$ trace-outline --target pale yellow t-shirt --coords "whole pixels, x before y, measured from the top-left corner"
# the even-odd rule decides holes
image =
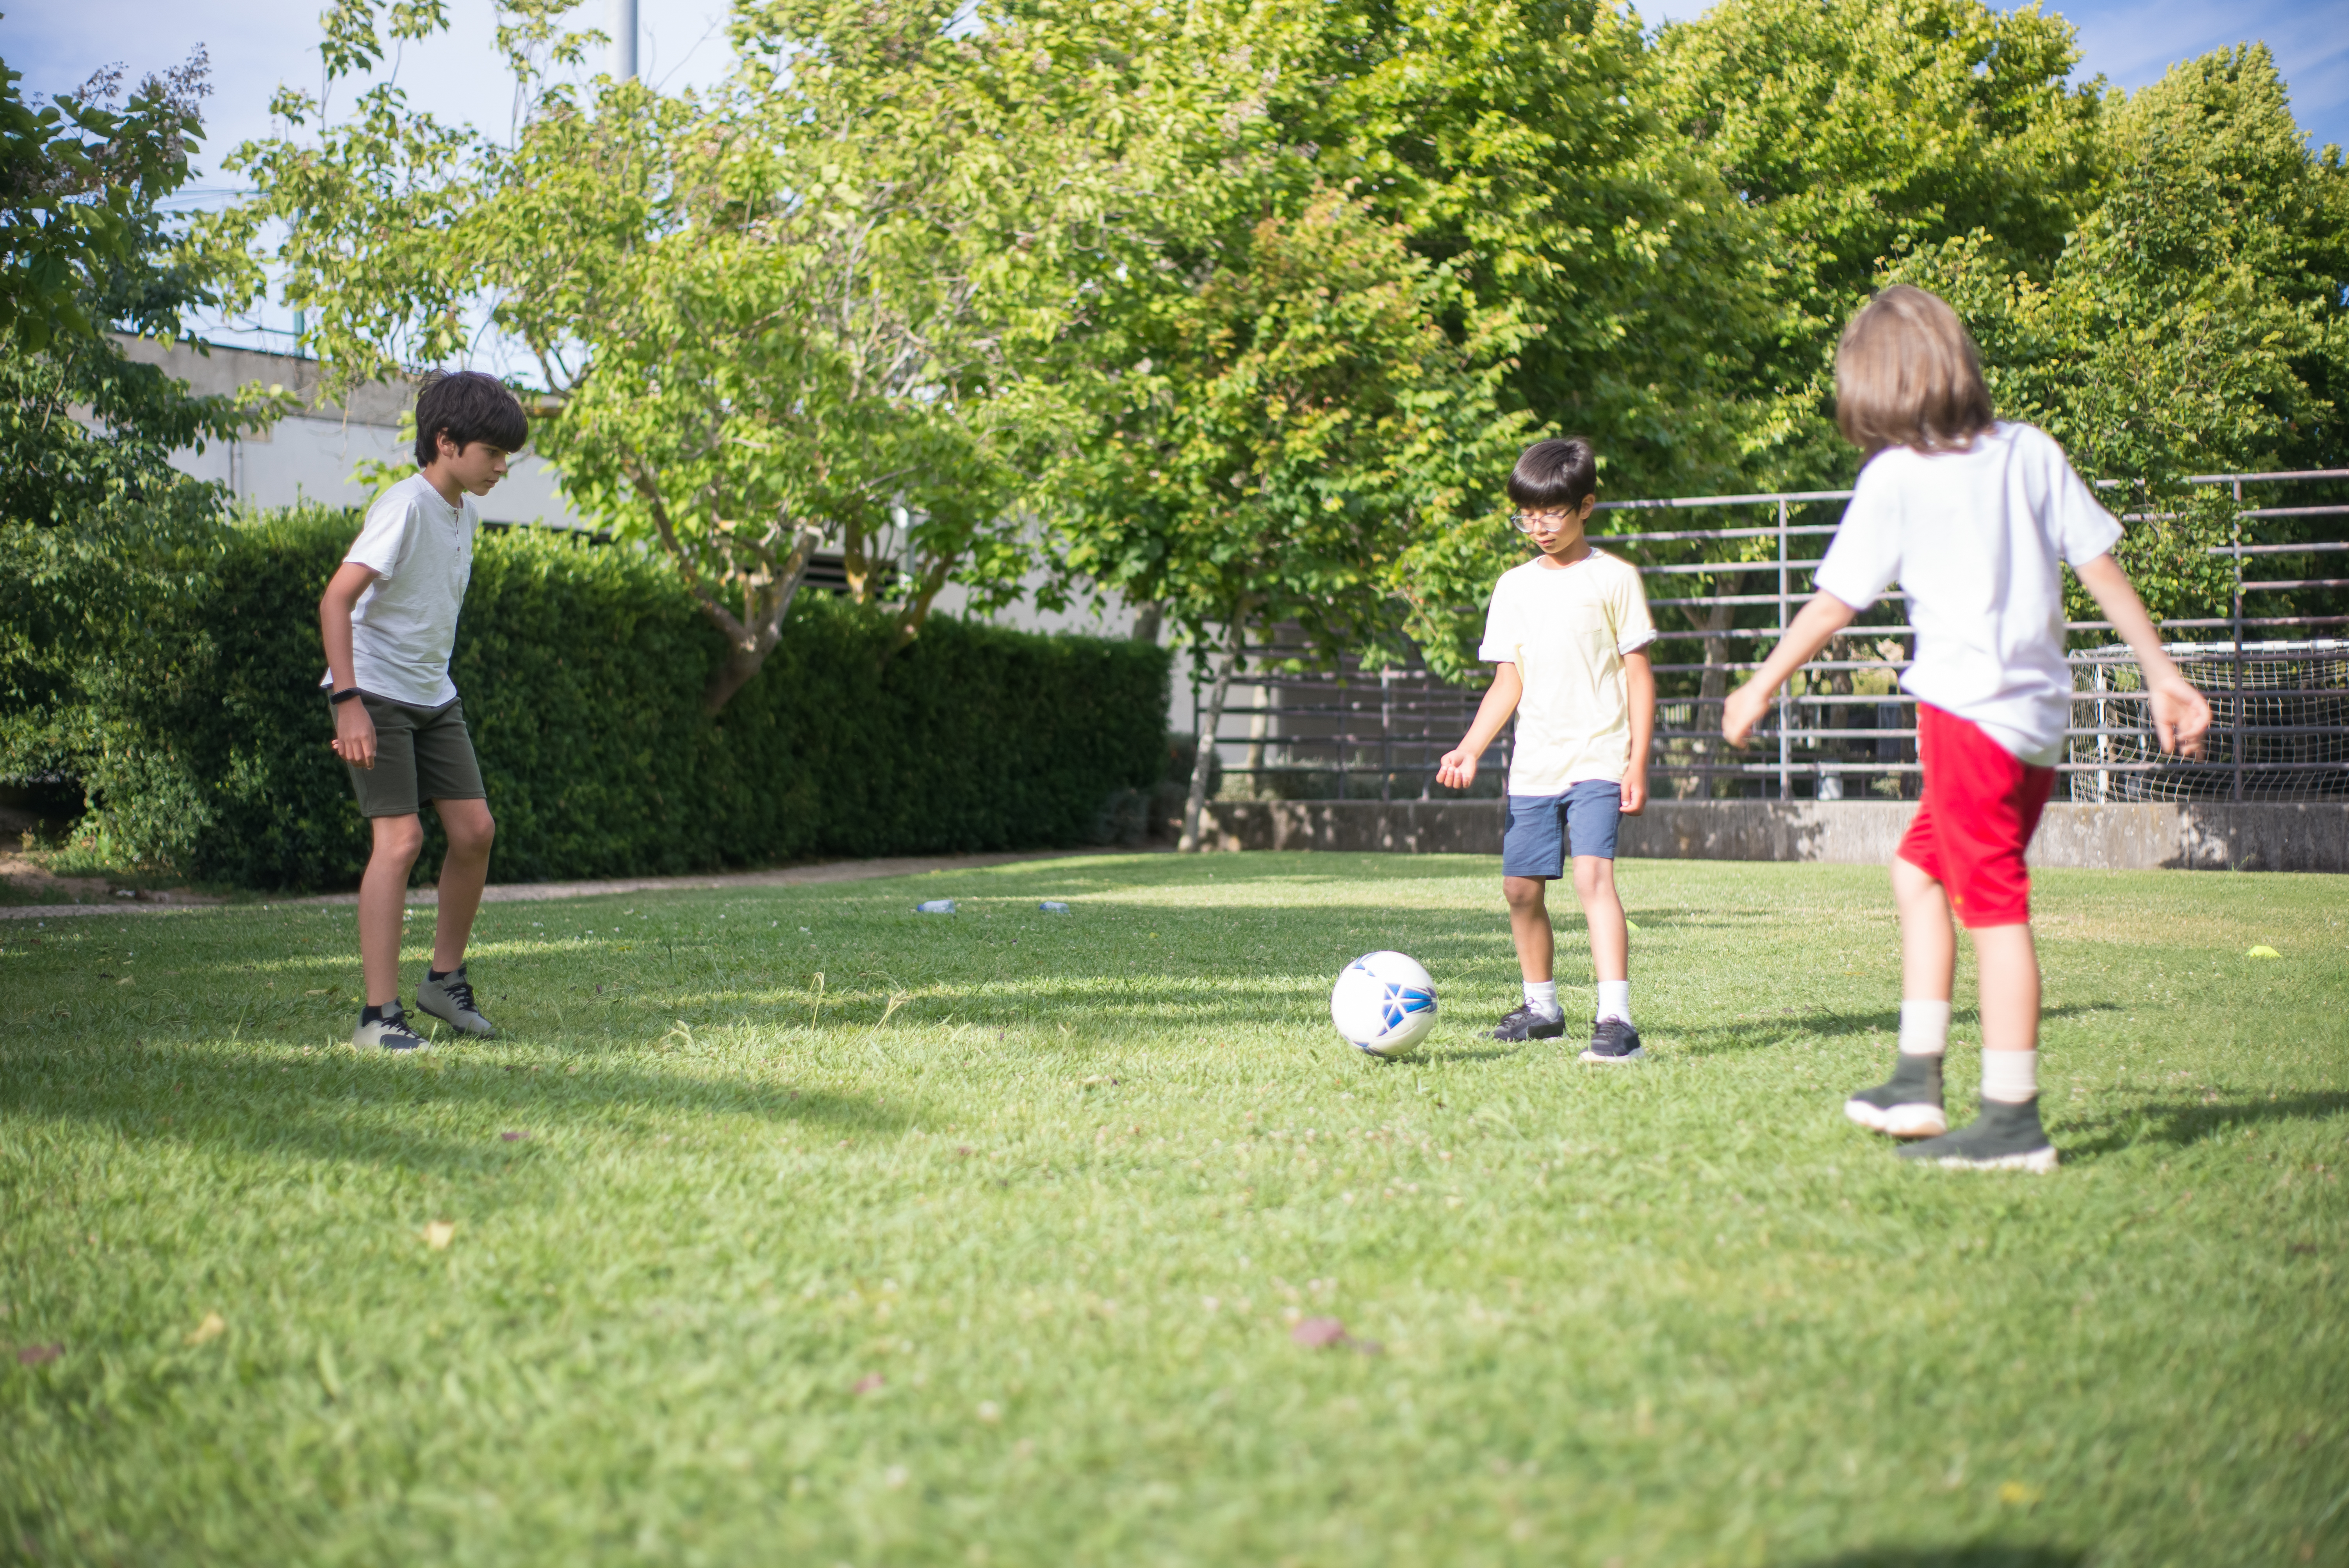
[[[1630,711],[1622,656],[1645,647],[1656,635],[1637,568],[1594,548],[1581,561],[1560,570],[1537,558],[1505,573],[1495,584],[1478,657],[1485,662],[1516,664],[1523,681],[1507,789],[1512,796],[1558,796],[1578,781],[1621,779],[1630,761]]]

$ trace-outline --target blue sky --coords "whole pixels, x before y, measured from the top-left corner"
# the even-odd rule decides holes
[[[0,58],[25,76],[24,88],[42,93],[71,89],[100,67],[119,60],[135,75],[177,64],[201,43],[211,54],[214,88],[193,201],[215,201],[229,182],[218,170],[218,156],[243,139],[271,132],[267,104],[281,82],[317,88],[316,24],[322,0],[13,0],[0,16]],[[2085,54],[2080,72],[2132,89],[2157,79],[2169,64],[2224,45],[2257,38],[2270,45],[2291,88],[2296,118],[2318,146],[2349,139],[2349,5],[2296,0],[2077,0],[2050,5],[2078,26]],[[398,63],[399,80],[417,107],[502,130],[512,112],[509,90],[492,47],[492,9],[486,0],[450,0],[452,32],[409,49]],[[646,77],[674,86],[714,80],[727,68],[723,0],[640,0],[640,67]],[[1697,0],[1647,0],[1640,13],[1651,22],[1693,17],[1706,7]],[[609,27],[609,0],[585,0],[578,24]],[[265,346],[266,335],[218,333]],[[260,325],[286,326],[271,316]]]

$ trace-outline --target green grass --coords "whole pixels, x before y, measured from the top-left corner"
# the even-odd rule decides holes
[[[1881,1077],[1897,1026],[1898,964],[1882,873],[1849,868],[1626,861],[1645,1066],[1586,1068],[1565,1042],[1506,1048],[1476,1034],[1515,1001],[1515,971],[1489,860],[1255,855],[1083,859],[884,882],[491,906],[475,945],[474,977],[510,1039],[409,1060],[357,1057],[346,1046],[357,975],[348,908],[277,907],[0,924],[0,1347],[63,1346],[52,1360],[0,1358],[0,1559],[57,1563],[2059,1564],[2349,1563],[2349,901],[2339,878],[2043,873],[2046,1112],[2067,1164],[2053,1178],[1913,1171],[1842,1118],[1843,1093]],[[1420,954],[1443,987],[1444,1021],[1419,1060],[1381,1065],[1332,1037],[1325,989],[1345,958],[1386,944]],[[1293,1345],[1295,1315],[1333,1315],[1381,1352]],[[1966,974],[1951,1070],[1956,1103],[1971,1105],[1977,1057]],[[1578,923],[1562,921],[1569,1009],[1589,1001]],[[965,901],[953,919],[909,913],[941,894]]]

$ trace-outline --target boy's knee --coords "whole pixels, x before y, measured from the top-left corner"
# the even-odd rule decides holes
[[[1546,881],[1539,877],[1504,877],[1504,896],[1512,910],[1526,912],[1539,912],[1545,908]]]
[[[452,824],[444,824],[448,830],[451,850],[466,854],[486,853],[492,845],[495,830],[494,818],[484,810]]]
[[[423,831],[419,819],[412,814],[405,817],[373,819],[374,853],[376,858],[392,861],[412,862],[420,852],[423,843]]]
[[[1573,869],[1574,883],[1578,898],[1586,902],[1594,898],[1612,894],[1614,887],[1614,861],[1610,859],[1592,856],[1576,858]]]

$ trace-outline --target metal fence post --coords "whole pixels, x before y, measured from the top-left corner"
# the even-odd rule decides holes
[[[1789,566],[1788,503],[1781,497],[1776,505],[1777,582],[1776,624],[1782,642],[1788,625]],[[1779,693],[1779,799],[1791,799],[1791,726],[1795,710],[1792,676]]]
[[[2243,691],[2244,664],[2244,607],[2242,529],[2242,481],[2238,476],[2230,486],[2235,505],[2231,523],[2233,583],[2231,605],[2232,675],[2231,799],[2239,804],[2243,799],[2245,724]]]

